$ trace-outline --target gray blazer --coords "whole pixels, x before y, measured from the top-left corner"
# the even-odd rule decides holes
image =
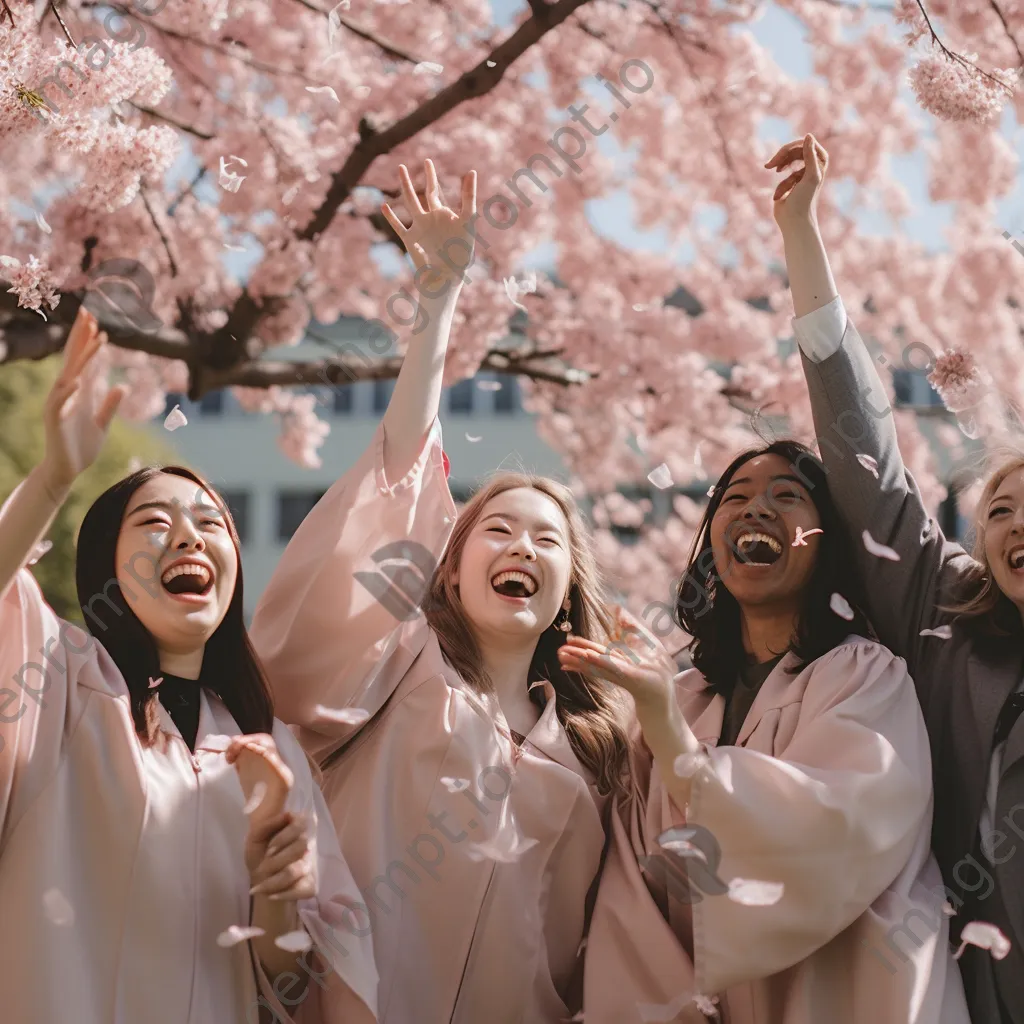
[[[951,920],[951,937],[971,919],[997,923],[1014,945],[1009,958],[997,963],[984,951],[969,946],[960,962],[974,1024],[996,1024],[1000,1021],[995,980],[1009,1012],[1002,1019],[1024,1024],[1024,715],[1007,737],[991,844],[992,864],[980,853],[978,836],[997,721],[1024,668],[1024,643],[974,636],[939,607],[956,598],[966,570],[975,563],[960,546],[945,539],[937,523],[928,516],[916,484],[902,463],[892,412],[872,358],[851,322],[838,351],[818,364],[802,357],[811,400],[818,448],[826,468],[829,489],[850,532],[850,540],[866,593],[866,611],[881,641],[909,664],[931,738],[935,798],[933,845],[947,889],[946,897],[959,914]],[[875,557],[866,550],[861,537],[864,530],[901,555],[898,562]],[[877,461],[878,480],[855,458],[862,453]],[[951,639],[919,635],[942,625],[952,626]]]

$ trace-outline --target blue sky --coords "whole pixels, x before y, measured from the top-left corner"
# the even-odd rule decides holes
[[[902,231],[934,251],[945,247],[944,230],[951,220],[951,206],[947,203],[933,203],[929,200],[927,184],[927,159],[922,151],[911,156],[893,158],[891,167],[908,192],[915,209],[902,223]],[[763,16],[754,25],[744,28],[772,53],[777,63],[794,77],[809,77],[813,72],[810,50],[805,41],[802,24],[788,12],[769,3]],[[629,247],[666,251],[672,247],[666,230],[641,231],[634,226],[631,202],[626,189],[588,204],[591,221],[599,231]],[[1024,191],[1019,180],[1014,192],[999,204],[1000,227],[1024,236]],[[760,137],[781,142],[802,134],[803,126],[791,124],[783,118],[770,118],[762,123]],[[857,217],[862,229],[873,234],[891,234],[895,226],[885,214],[863,210]],[[507,24],[526,6],[523,0],[490,0],[498,24]],[[631,166],[631,154],[616,145],[611,131],[599,140],[605,150],[625,172]],[[1024,158],[1024,139],[1012,113],[1007,111],[1002,129]],[[553,251],[546,245],[526,262],[528,266],[542,266],[550,260]],[[881,22],[892,22],[886,13],[868,12],[863,28]],[[905,100],[912,109],[918,110],[909,87],[905,87]],[[920,110],[919,120],[927,130],[933,119]],[[707,226],[714,226],[721,217],[708,210]],[[684,263],[689,255],[684,249],[677,254]]]

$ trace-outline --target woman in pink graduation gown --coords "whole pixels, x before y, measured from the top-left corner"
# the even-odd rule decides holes
[[[324,793],[365,906],[352,931],[372,936],[380,978],[379,1016],[387,1024],[549,1024],[570,1018],[581,1005],[573,986],[591,886],[605,845],[601,809],[623,784],[628,757],[623,701],[613,686],[561,670],[556,654],[565,630],[599,640],[611,629],[582,521],[568,490],[552,480],[504,473],[475,495],[458,517],[448,486],[437,418],[446,345],[462,280],[446,268],[470,265],[475,207],[475,174],[464,179],[461,217],[445,207],[430,161],[424,206],[402,167],[403,195],[413,223],[408,229],[386,205],[384,211],[419,268],[419,315],[387,413],[368,449],[307,516],[287,548],[253,618],[252,633],[283,720],[295,724],[304,747],[325,769]]]
[[[677,620],[690,635],[694,668],[681,673],[650,633],[631,623],[620,646],[609,650],[574,636],[558,652],[566,668],[602,674],[631,692],[639,728],[634,766],[640,796],[616,800],[610,845],[587,943],[585,1024],[699,1021],[715,1013],[731,1024],[968,1024],[959,972],[950,952],[941,878],[930,848],[932,801],[927,733],[905,662],[868,637],[851,556],[821,463],[802,445],[783,440],[737,456],[715,486],[678,593]]]
[[[0,943],[6,972],[0,1014],[5,1024],[249,1024],[261,1021],[372,1023],[376,981],[371,949],[341,931],[349,901],[358,896],[303,752],[274,714],[242,621],[242,581],[237,535],[222,500],[196,476],[178,468],[139,470],[101,495],[85,516],[77,549],[76,586],[89,633],[56,617],[27,567],[75,477],[96,458],[122,394],[104,383],[98,355],[106,339],[83,308],[68,339],[63,368],[45,405],[46,455],[0,509],[0,816]]]

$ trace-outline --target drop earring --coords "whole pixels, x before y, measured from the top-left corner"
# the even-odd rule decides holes
[[[554,625],[556,629],[564,633],[567,637],[571,634],[572,626],[570,620],[571,602],[567,599],[563,607],[563,616],[562,621]]]

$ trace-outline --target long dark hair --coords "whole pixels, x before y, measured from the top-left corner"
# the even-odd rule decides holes
[[[77,543],[76,562],[77,595],[87,629],[100,642],[120,670],[130,693],[132,718],[138,735],[149,745],[155,738],[156,713],[155,692],[149,688],[149,679],[160,675],[157,643],[130,607],[116,579],[116,547],[125,511],[136,490],[162,472],[194,481],[216,504],[239,557],[236,584],[225,617],[206,644],[198,683],[218,695],[243,733],[270,732],[273,724],[273,705],[265,676],[244,624],[243,579],[238,533],[226,504],[207,482],[194,472],[179,466],[141,468],[112,486],[97,498],[84,517]],[[107,607],[103,622],[93,606],[99,601]]]
[[[692,638],[689,647],[694,666],[702,673],[713,691],[728,698],[746,660],[742,637],[739,605],[715,571],[710,527],[728,485],[739,468],[755,457],[771,454],[783,457],[803,482],[817,510],[821,523],[816,564],[803,596],[796,629],[790,648],[800,661],[793,671],[798,671],[839,644],[851,633],[872,637],[872,633],[864,613],[860,579],[849,551],[850,542],[827,486],[827,471],[810,449],[796,441],[786,439],[749,449],[738,455],[717,481],[697,532],[687,568],[677,587],[676,620]],[[855,614],[852,620],[843,619],[830,608],[833,593],[843,596]]]

